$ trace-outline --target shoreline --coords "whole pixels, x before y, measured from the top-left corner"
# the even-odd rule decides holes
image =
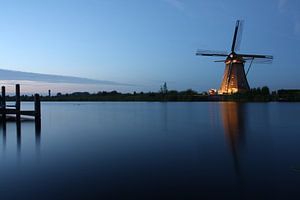
[[[43,102],[48,101],[89,101],[93,102],[97,101],[101,102],[106,101],[133,102],[229,102],[227,101],[236,102],[300,102],[300,90],[280,90],[271,92],[271,93],[267,90],[254,89],[246,93],[222,94],[224,95],[216,94],[209,94],[205,92],[201,93],[189,89],[185,91],[173,91],[151,92],[144,92],[122,93],[115,91],[109,91],[111,92],[104,91],[96,93],[80,92],[76,92],[69,94],[68,93],[64,94],[58,93],[55,95],[47,94],[49,95],[40,96],[40,100]],[[31,95],[21,95],[20,98],[21,101],[33,101],[35,96]],[[16,101],[16,96],[6,96],[6,101]]]

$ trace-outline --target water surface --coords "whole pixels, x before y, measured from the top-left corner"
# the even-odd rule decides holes
[[[0,127],[0,181],[1,199],[72,199],[76,198],[87,199],[202,199],[300,199],[300,171],[300,103],[220,103],[216,102],[174,103],[116,102],[74,102],[52,103],[42,103],[42,130],[36,133],[33,121],[24,121],[21,125],[21,130],[17,132],[16,123],[10,122]],[[31,103],[23,103],[22,108],[32,107]]]

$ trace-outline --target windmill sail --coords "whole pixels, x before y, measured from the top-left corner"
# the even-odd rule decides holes
[[[196,51],[196,55],[201,56],[207,56],[226,57],[226,60],[218,60],[214,62],[225,62],[225,69],[222,82],[220,88],[218,92],[220,94],[224,94],[240,92],[247,92],[250,88],[247,80],[245,71],[244,67],[244,63],[251,60],[251,63],[260,63],[264,64],[267,63],[271,63],[274,57],[270,55],[246,54],[240,54],[235,52],[239,50],[240,46],[243,28],[243,21],[237,20],[234,32],[231,48],[231,53],[229,54],[225,52],[218,51],[200,50]]]
[[[227,57],[228,53],[225,51],[220,51],[204,50],[199,50],[201,49],[197,50],[196,55],[201,56],[220,56]]]

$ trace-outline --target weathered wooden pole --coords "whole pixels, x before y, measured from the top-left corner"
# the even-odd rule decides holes
[[[6,110],[6,97],[5,86],[2,86],[1,89],[2,97],[1,101],[1,105],[2,117],[3,123],[5,123],[6,117],[5,108]]]
[[[20,85],[18,84],[16,84],[16,105],[15,103],[16,109],[16,115],[17,121],[20,120],[20,110],[21,106],[20,99]]]
[[[34,99],[35,115],[35,123],[36,131],[39,132],[40,132],[41,126],[41,109],[40,98],[39,94],[35,94]]]
[[[1,104],[3,108],[4,107],[5,109],[6,103],[6,97],[5,99],[6,95],[5,86],[2,86],[2,92],[1,90],[2,96]]]
[[[1,89],[2,96],[1,103],[2,119],[3,136],[3,140],[4,150],[6,147],[6,109],[5,111],[6,107],[6,101],[5,86],[2,86]]]
[[[16,84],[16,101],[15,105],[16,111],[16,122],[17,138],[17,145],[18,153],[20,153],[21,149],[21,121],[20,112],[21,114],[20,109],[21,109],[20,96],[20,85],[18,84]]]

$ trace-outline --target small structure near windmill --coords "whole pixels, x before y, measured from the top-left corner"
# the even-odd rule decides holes
[[[1,117],[1,121],[6,124],[7,118],[12,119],[19,123],[21,122],[21,117],[22,115],[26,116],[30,116],[34,117],[36,130],[37,129],[38,131],[41,127],[41,109],[40,98],[39,94],[35,94],[34,99],[34,110],[21,110],[20,86],[20,85],[16,83],[16,87],[15,104],[13,105],[7,105],[6,98],[5,86],[2,86],[1,91],[0,112]]]
[[[198,50],[196,53],[197,56],[208,56],[223,57],[227,58],[224,60],[218,60],[214,62],[225,62],[225,69],[222,82],[219,90],[217,94],[230,94],[240,92],[245,92],[250,90],[250,88],[247,79],[247,75],[253,63],[271,63],[274,56],[268,55],[246,54],[236,53],[239,49],[243,24],[241,20],[237,20],[234,33],[233,40],[230,53],[218,51],[202,50]],[[251,62],[250,63],[246,73],[244,67],[244,66],[247,61]]]

